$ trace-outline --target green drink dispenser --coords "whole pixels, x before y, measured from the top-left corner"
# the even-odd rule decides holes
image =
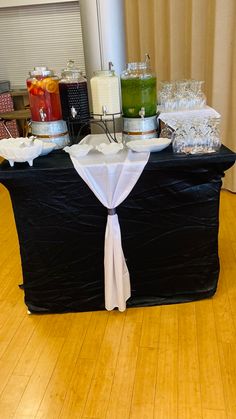
[[[144,62],[133,62],[127,64],[127,68],[121,75],[121,84],[122,106],[123,117],[127,118],[131,118],[148,117],[156,115],[157,105],[156,82],[156,77],[151,71],[149,66],[149,62],[148,60]]]

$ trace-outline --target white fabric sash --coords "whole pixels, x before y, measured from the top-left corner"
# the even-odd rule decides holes
[[[108,210],[107,222],[105,236],[104,261],[105,285],[105,306],[107,310],[111,310],[116,307],[121,311],[126,310],[126,302],[130,295],[130,282],[128,269],[125,260],[122,248],[120,227],[118,217],[115,211],[109,211],[109,209],[115,209],[128,195],[136,183],[142,172],[149,158],[149,153],[135,153],[130,150],[125,149],[115,155],[106,156],[94,151],[90,152],[87,156],[80,158],[76,158],[70,154],[71,159],[76,170],[99,200]]]

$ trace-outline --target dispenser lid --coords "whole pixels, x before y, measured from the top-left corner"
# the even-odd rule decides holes
[[[68,60],[66,68],[61,71],[61,74],[62,78],[70,78],[77,79],[81,77],[82,75],[82,71],[78,68],[75,66],[75,62],[72,60]]]
[[[48,67],[46,66],[37,66],[33,68],[35,69],[29,72],[30,76],[53,76],[54,74],[53,70],[48,69]]]
[[[145,56],[145,61],[141,62],[131,62],[127,64],[128,69],[133,70],[143,70],[150,69],[150,57],[148,53],[146,53]]]

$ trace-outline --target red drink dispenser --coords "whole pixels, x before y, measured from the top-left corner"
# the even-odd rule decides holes
[[[44,66],[40,67],[35,67],[34,70],[30,71],[30,76],[27,80],[27,87],[29,96],[29,100],[32,119],[32,134],[43,140],[55,142],[57,144],[57,148],[61,148],[69,143],[69,139],[66,122],[62,120],[62,115],[59,88],[59,77],[55,75],[53,71]]]
[[[33,71],[30,71],[30,78],[27,79],[27,87],[29,95],[29,99],[31,111],[32,119],[34,121],[42,122],[47,121],[53,121],[60,120],[62,117],[60,100],[58,83],[60,79],[54,74],[52,70],[47,69],[47,67],[35,67]]]

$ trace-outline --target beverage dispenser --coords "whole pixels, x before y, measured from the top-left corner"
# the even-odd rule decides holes
[[[44,141],[53,142],[56,144],[56,148],[62,148],[68,144],[69,144],[69,137],[66,122],[62,119],[62,115],[58,84],[60,79],[55,75],[53,71],[44,66],[41,67],[35,67],[34,70],[30,71],[30,76],[27,80],[27,86],[29,97],[29,101],[32,119],[31,130],[32,128],[32,134],[36,136]]]
[[[156,114],[157,110],[156,80],[156,76],[151,72],[149,64],[149,57],[147,56],[146,62],[133,62],[127,64],[127,68],[121,75],[122,113],[123,111],[123,139],[125,142],[138,139],[144,139],[157,137],[157,118]]]
[[[120,87],[119,78],[111,68],[112,63],[109,63],[109,70],[101,70],[95,71],[93,76],[90,81],[92,98],[93,118],[96,119],[112,120],[114,118],[119,118],[121,115]]]
[[[61,80],[59,82],[59,88],[62,111],[62,115],[63,119],[67,122],[70,133],[74,140],[81,129],[81,133],[85,134],[85,135],[90,133],[90,129],[88,125],[85,124],[89,122],[90,116],[87,86],[87,81],[85,77],[84,78],[80,69],[76,68],[73,60],[69,60],[66,68],[62,70],[61,76]]]

